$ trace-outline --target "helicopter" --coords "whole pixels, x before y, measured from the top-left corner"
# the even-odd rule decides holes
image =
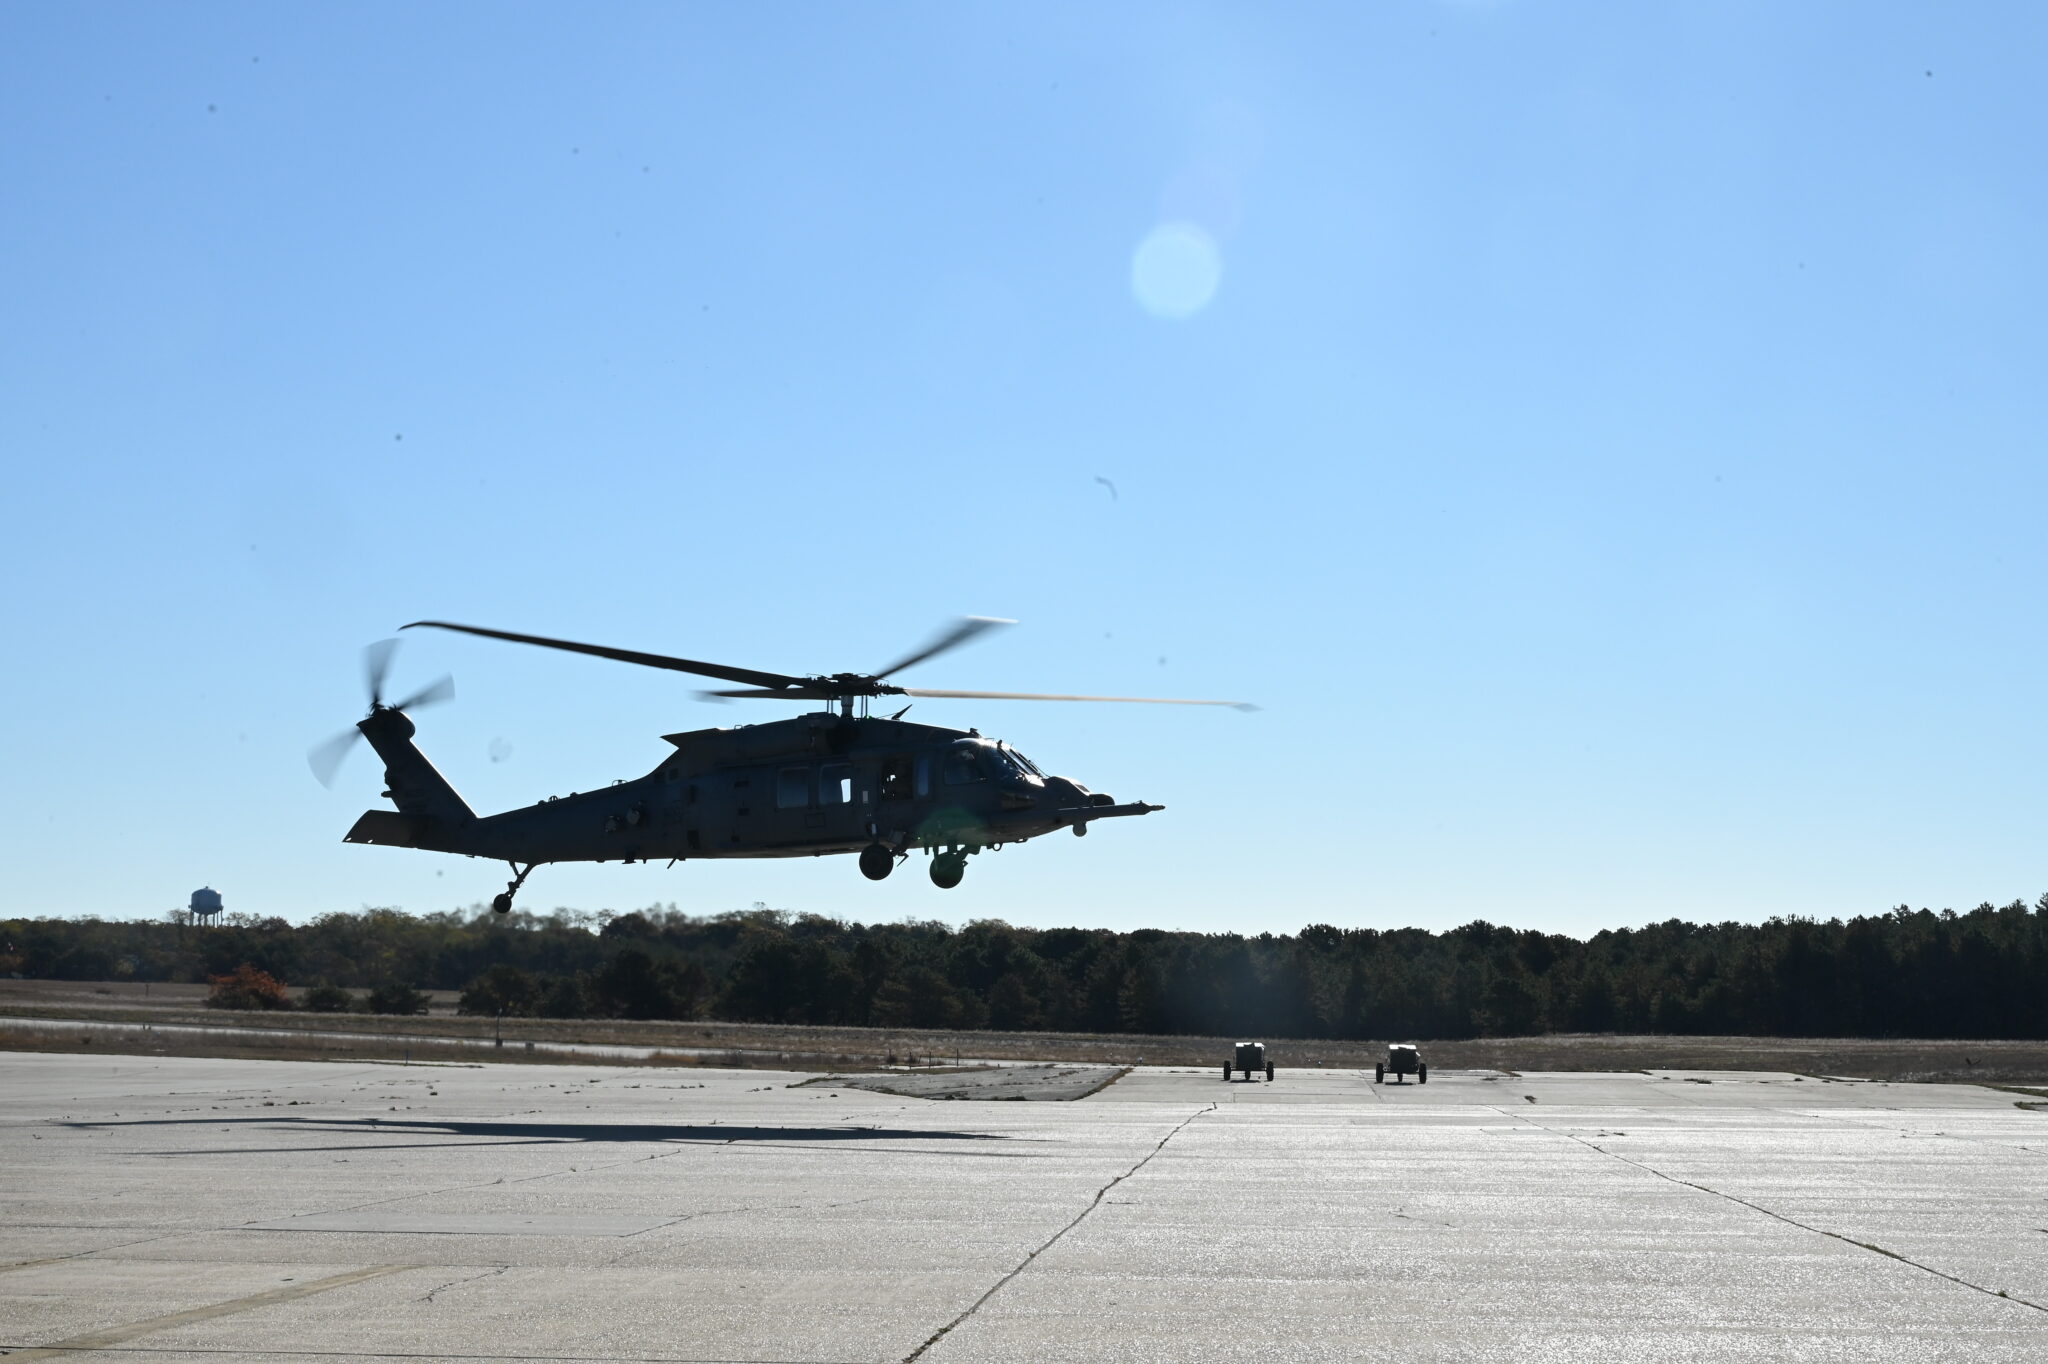
[[[441,621],[416,621],[401,629],[431,628],[572,652],[742,684],[699,697],[824,702],[824,709],[770,722],[664,735],[673,749],[645,776],[480,817],[413,743],[417,727],[406,712],[453,697],[453,680],[445,677],[397,703],[383,694],[397,640],[385,640],[364,651],[369,714],[308,755],[316,777],[328,785],[357,738],[365,739],[385,764],[386,796],[397,808],[366,810],[343,838],[349,843],[410,848],[504,861],[514,874],[491,908],[504,915],[534,868],[551,863],[795,857],[853,853],[868,880],[883,881],[917,849],[927,854],[932,884],[949,890],[962,882],[968,857],[1064,829],[1083,837],[1098,820],[1148,815],[1165,807],[1140,801],[1122,803],[1069,778],[1049,775],[1010,744],[979,732],[904,721],[909,704],[885,717],[868,714],[879,698],[1029,700],[1255,707],[1245,702],[905,688],[886,679],[1013,621],[969,615],[881,672],[796,676]]]

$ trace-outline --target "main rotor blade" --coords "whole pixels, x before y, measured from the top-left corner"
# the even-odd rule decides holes
[[[393,705],[392,710],[409,711],[452,699],[455,694],[452,676],[445,676],[413,695]]]
[[[786,689],[771,689],[759,688],[699,691],[699,698],[722,700],[732,698],[821,701],[837,701],[847,694],[836,690],[825,690],[812,687],[798,687]]]
[[[373,705],[381,703],[383,689],[395,651],[401,641],[393,638],[375,642],[364,649],[363,659],[366,689]]]
[[[1220,700],[1084,695],[1067,695],[903,688],[899,694],[912,697],[947,699],[990,699],[1083,702],[1105,702],[1223,706],[1245,711],[1255,711],[1259,708],[1252,703]]]
[[[967,616],[935,638],[922,649],[874,675],[879,680],[959,646],[992,628],[1016,624],[1014,620],[976,616]]]
[[[351,728],[312,748],[308,754],[308,764],[317,780],[325,787],[331,787],[341,765],[353,749],[355,741],[363,737],[358,729]]]
[[[419,621],[400,627],[404,629],[429,627],[580,653],[609,659],[769,688],[801,685],[803,679],[784,675],[719,665],[660,655],[437,621]]]

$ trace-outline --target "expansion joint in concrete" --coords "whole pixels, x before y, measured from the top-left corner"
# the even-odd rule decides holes
[[[2048,1306],[2007,1292],[1991,1289],[1874,1243],[1857,1240],[1851,1236],[1801,1221],[1742,1197],[1666,1173],[1640,1160],[1609,1150],[1573,1133],[1554,1128],[1512,1110],[1495,1108],[1496,1112],[1525,1122],[1545,1132],[1571,1140],[1597,1153],[1670,1183],[1716,1197],[1746,1208],[1798,1229],[1827,1237],[1892,1260],[1996,1300],[2048,1314]]]
[[[1029,1252],[1019,1264],[1006,1273],[977,1300],[952,1320],[935,1332],[903,1359],[902,1364],[913,1364],[954,1329],[975,1315],[988,1302],[1043,1254],[1092,1214],[1103,1202],[1107,1194],[1118,1185],[1137,1174],[1166,1147],[1169,1142],[1197,1118],[1215,1110],[1218,1105],[1211,1103],[1181,1121],[1163,1136],[1152,1149],[1127,1170],[1115,1176],[1097,1190],[1090,1202],[1072,1219],[1041,1244]]]

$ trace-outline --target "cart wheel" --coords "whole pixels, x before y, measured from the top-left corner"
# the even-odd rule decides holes
[[[1275,1063],[1268,1062],[1266,1066],[1266,1078],[1269,1083],[1273,1081],[1275,1077]]]
[[[1231,1071],[1231,1067],[1227,1063],[1223,1066],[1222,1077],[1228,1083]]]
[[[1375,1064],[1375,1075],[1374,1084],[1382,1083],[1384,1079],[1384,1063]]]
[[[1426,1084],[1428,1071],[1425,1063],[1418,1066],[1418,1084]]]

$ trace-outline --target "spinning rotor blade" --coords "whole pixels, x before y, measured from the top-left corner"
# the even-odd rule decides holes
[[[704,700],[722,700],[735,698],[822,701],[837,701],[847,694],[835,689],[823,689],[805,686],[784,689],[741,689],[700,691],[697,695]],[[886,694],[895,694],[893,688]]]
[[[1015,624],[1013,620],[968,615],[916,652],[874,675],[877,681],[964,644],[989,629]]]
[[[400,640],[393,638],[372,643],[364,649],[363,658],[366,690],[373,706],[381,704],[384,683],[387,679],[393,656]]]
[[[899,693],[909,697],[951,699],[990,699],[1080,702],[1101,702],[1224,706],[1253,712],[1259,708],[1251,703],[1221,700],[1165,698],[1147,698],[1115,696],[1043,694],[905,688]]]
[[[803,679],[778,674],[724,666],[661,655],[561,640],[438,621],[418,621],[400,628],[406,629],[428,627],[529,644],[768,688],[796,687],[803,683]]]
[[[355,741],[363,737],[358,729],[352,728],[338,734],[309,751],[308,763],[317,780],[325,787],[331,787],[341,765],[353,749]]]
[[[455,693],[452,676],[445,676],[406,699],[393,704],[391,708],[402,711],[408,711],[452,699]]]

